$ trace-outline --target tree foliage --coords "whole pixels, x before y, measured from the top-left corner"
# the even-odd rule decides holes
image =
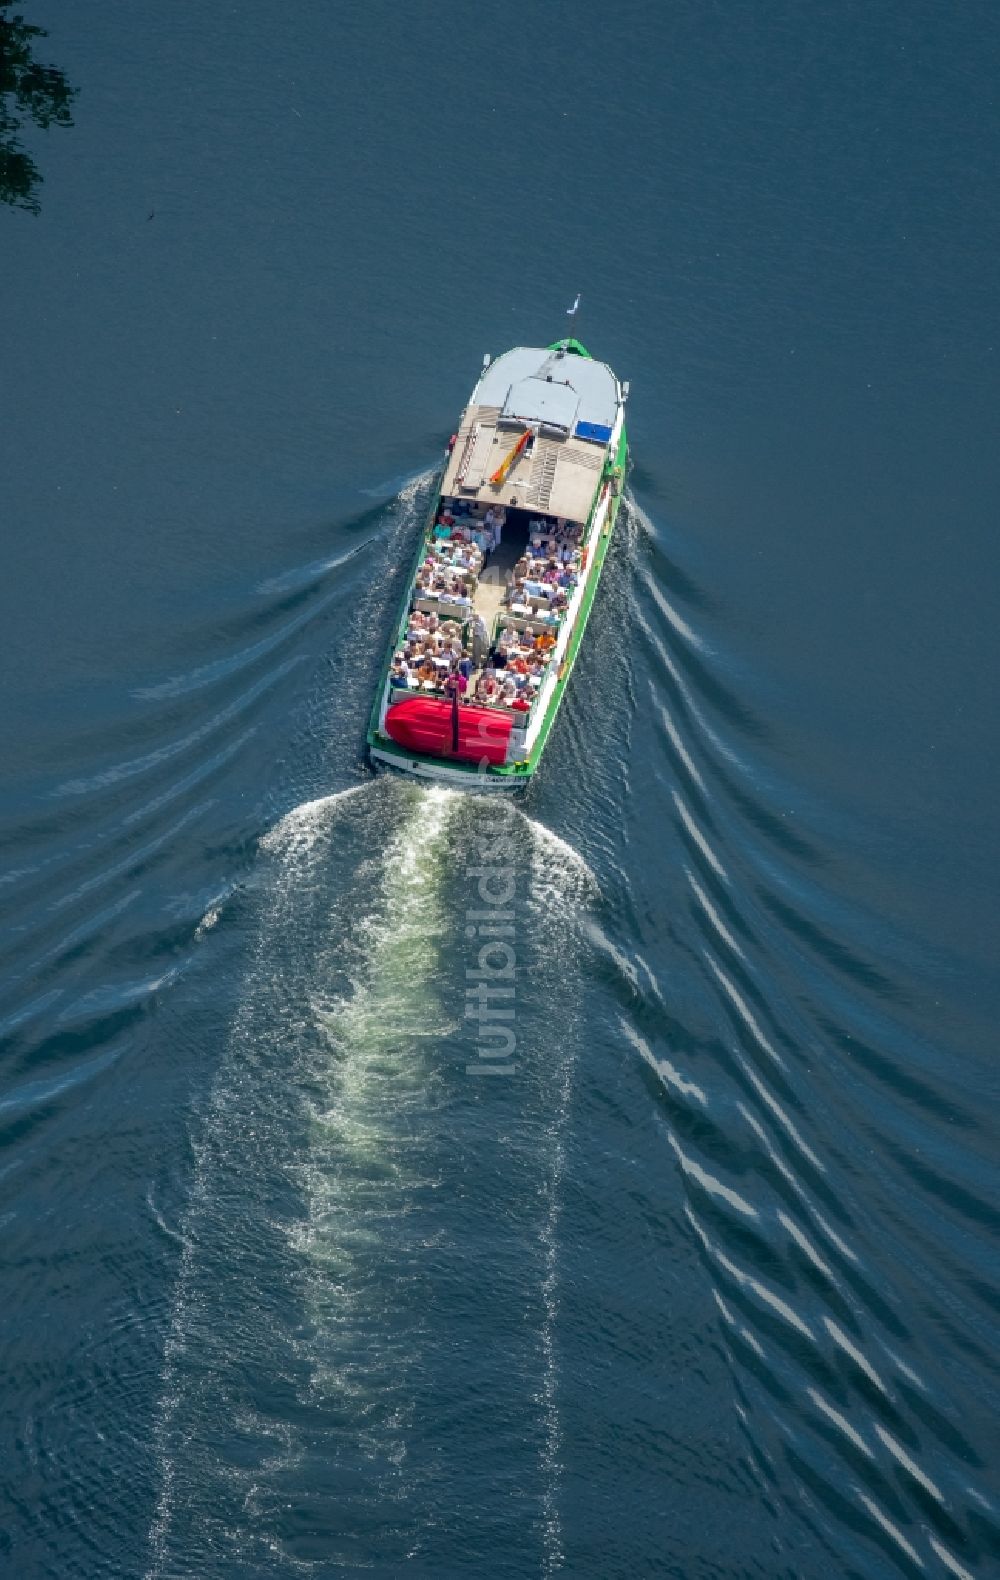
[[[0,0],[0,201],[34,213],[40,212],[37,191],[43,179],[33,160],[21,144],[19,133],[27,120],[44,129],[52,125],[67,126],[72,124],[70,109],[75,93],[59,69],[37,63],[33,53],[36,41],[47,36],[45,30],[25,22],[21,15],[7,16],[11,0]]]

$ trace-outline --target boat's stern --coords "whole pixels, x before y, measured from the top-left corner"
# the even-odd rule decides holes
[[[474,792],[512,791],[526,787],[532,776],[533,768],[527,762],[502,766],[492,765],[484,759],[479,763],[426,755],[404,749],[385,737],[377,736],[369,740],[369,755],[375,769],[391,769],[427,783],[437,783]]]

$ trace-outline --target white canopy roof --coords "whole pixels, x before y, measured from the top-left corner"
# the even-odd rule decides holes
[[[579,396],[569,384],[550,382],[538,375],[520,380],[511,386],[501,411],[501,420],[522,422],[529,425],[544,424],[568,433],[572,430],[579,404]]]
[[[500,408],[504,418],[519,419],[525,422],[550,421],[565,428],[578,420],[612,428],[617,413],[618,389],[614,375],[608,365],[574,353],[535,347],[518,347],[498,357],[484,372],[473,394],[471,404]],[[507,411],[509,401],[517,408],[543,399],[550,411],[560,410],[564,415],[557,417],[534,416],[522,409]],[[566,416],[568,403],[567,386],[576,399],[576,409]],[[549,393],[543,397],[539,395],[539,386],[547,387]]]

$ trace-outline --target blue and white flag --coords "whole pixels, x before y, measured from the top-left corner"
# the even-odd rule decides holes
[[[578,293],[575,299],[573,306],[567,310],[567,316],[574,316],[576,313],[580,304],[581,299],[581,295]]]

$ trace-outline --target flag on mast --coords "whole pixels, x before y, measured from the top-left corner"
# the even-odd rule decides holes
[[[573,306],[567,310],[567,316],[574,316],[579,308],[581,297],[580,292],[576,296]]]

